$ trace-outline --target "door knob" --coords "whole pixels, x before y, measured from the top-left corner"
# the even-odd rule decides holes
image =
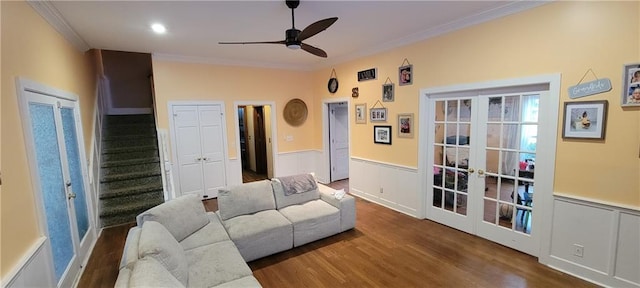
[[[72,185],[71,181],[66,181],[68,182],[65,182],[66,187],[70,187]]]
[[[473,173],[476,171],[472,168],[469,168],[468,171],[469,173]]]
[[[479,175],[483,175],[484,173],[485,172],[481,169],[479,169],[478,172]]]
[[[209,159],[206,157],[204,157],[203,160],[206,161]]]
[[[196,158],[196,161],[201,161],[203,159],[199,157],[200,158]]]
[[[74,199],[76,198],[76,194],[72,192],[69,192],[67,195],[68,199]]]

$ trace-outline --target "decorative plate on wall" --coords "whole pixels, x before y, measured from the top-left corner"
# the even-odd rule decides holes
[[[338,90],[339,83],[338,82],[337,78],[330,78],[328,82],[328,91],[333,94],[334,93]]]
[[[284,118],[287,123],[293,126],[299,126],[303,124],[306,120],[308,111],[306,105],[303,100],[296,98],[289,101],[285,106],[283,113]]]

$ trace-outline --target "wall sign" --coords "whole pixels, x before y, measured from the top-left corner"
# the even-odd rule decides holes
[[[568,90],[569,98],[574,99],[591,95],[593,95],[610,91],[612,89],[611,82],[609,78],[603,78],[569,87]]]
[[[364,81],[377,79],[377,68],[369,68],[371,69],[364,70],[357,72],[358,81]]]

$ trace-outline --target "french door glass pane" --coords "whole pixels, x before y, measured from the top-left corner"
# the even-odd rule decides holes
[[[56,131],[53,106],[30,103],[29,108],[31,119],[38,170],[43,198],[47,223],[48,237],[50,241],[53,255],[55,276],[57,283],[69,264],[74,254],[64,181],[62,171],[62,167]]]
[[[511,95],[489,98],[486,141],[486,164],[485,168],[487,171],[484,212],[486,222],[494,223],[500,226],[527,234],[531,233],[531,218],[533,203],[533,197],[535,158],[537,140],[539,95],[535,94],[528,95]]]
[[[87,209],[86,198],[84,188],[84,184],[82,176],[82,167],[80,159],[73,108],[62,108],[61,111],[66,150],[72,186],[71,187],[72,191],[76,194],[76,198],[74,200],[74,205],[79,239],[83,239],[88,230],[89,224],[89,219]]]

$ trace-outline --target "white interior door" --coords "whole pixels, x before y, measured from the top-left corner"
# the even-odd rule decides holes
[[[339,103],[329,103],[329,110],[330,130],[329,130],[331,162],[331,182],[349,178],[349,146],[348,123],[348,109],[346,101]]]
[[[539,118],[539,104],[541,96],[546,98],[547,92],[496,94],[479,97],[479,128],[478,139],[479,153],[477,153],[477,173],[479,189],[484,189],[482,200],[479,205],[482,217],[478,223],[477,234],[498,243],[536,256],[539,249],[539,232],[532,229],[536,216],[540,213],[534,213],[534,192],[537,188],[535,168],[537,149]]]
[[[428,110],[432,116],[429,121],[429,158],[427,201],[430,219],[469,233],[474,234],[537,257],[540,246],[539,230],[533,229],[538,213],[534,213],[534,191],[540,174],[535,174],[536,160],[541,153],[538,149],[539,105],[541,98],[549,98],[546,91],[529,91],[520,93],[486,93],[476,92],[474,97],[467,92],[459,97],[451,94],[441,97],[431,97]]]
[[[202,165],[202,153],[198,106],[173,106],[173,119],[175,135],[175,149],[177,153],[178,178],[177,176],[179,190],[181,195],[193,193],[204,194],[204,187]]]
[[[25,90],[21,91],[23,120],[25,124],[25,133],[27,137],[29,153],[34,156],[30,160],[33,169],[36,173],[32,175],[36,189],[40,194],[37,201],[41,208],[42,226],[47,240],[46,244],[50,247],[54,280],[58,287],[70,287],[80,271],[80,262],[86,259],[95,237],[92,227],[89,204],[87,200],[87,175],[81,129],[77,101],[61,96],[55,91],[42,94]]]
[[[195,193],[212,197],[217,197],[217,189],[226,185],[226,172],[224,140],[226,136],[224,128],[224,117],[221,105],[172,105],[173,124],[172,135],[175,144],[173,148],[177,164],[177,181],[180,195]]]
[[[202,106],[198,108],[199,114],[199,123],[201,134],[201,139],[204,187],[204,193],[209,197],[217,197],[219,188],[226,186],[226,172],[224,162],[224,151],[221,107],[216,105],[214,106]]]
[[[476,98],[472,97],[449,97],[432,99],[430,107],[432,118],[429,124],[432,128],[433,134],[430,143],[431,160],[430,189],[433,193],[428,193],[428,201],[431,211],[431,219],[444,224],[469,233],[473,233],[474,227],[474,216],[476,212],[473,203],[478,192],[474,190],[476,178],[468,176],[475,171],[469,167],[474,167],[475,141],[473,137],[477,128],[477,122],[473,120],[477,117]]]

